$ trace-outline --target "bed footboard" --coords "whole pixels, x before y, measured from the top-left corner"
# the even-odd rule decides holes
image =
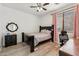
[[[27,42],[29,42],[30,48],[30,52],[34,52],[34,36],[30,36]]]
[[[22,42],[23,42],[27,43],[30,47],[30,52],[34,52],[34,36],[29,36],[23,33],[22,34]]]

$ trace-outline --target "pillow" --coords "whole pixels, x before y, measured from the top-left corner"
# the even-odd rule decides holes
[[[46,29],[42,30],[40,31],[42,32],[46,32]]]
[[[46,33],[51,33],[51,31],[49,30],[43,29],[45,30],[41,30],[41,32]]]

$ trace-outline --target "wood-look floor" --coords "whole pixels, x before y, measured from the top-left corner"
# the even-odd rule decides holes
[[[22,43],[12,46],[6,48],[2,48],[2,51],[0,52],[0,56],[58,56],[59,54],[59,48],[56,46],[53,45],[55,44],[51,42],[47,42],[43,44],[38,46],[38,47],[35,48],[35,52],[31,53],[30,54],[30,49],[28,45],[24,43]]]

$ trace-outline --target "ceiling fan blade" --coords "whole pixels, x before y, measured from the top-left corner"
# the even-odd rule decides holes
[[[48,9],[45,8],[41,8],[46,11]]]
[[[44,3],[43,6],[49,5],[49,3]]]
[[[36,8],[38,6],[30,6],[30,8]]]

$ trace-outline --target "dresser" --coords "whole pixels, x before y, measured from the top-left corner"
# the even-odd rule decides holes
[[[15,34],[13,35],[5,35],[5,47],[12,46],[12,45],[16,45],[17,43],[17,35]]]

